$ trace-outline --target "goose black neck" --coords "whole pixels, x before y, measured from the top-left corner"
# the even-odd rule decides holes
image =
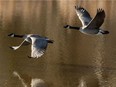
[[[23,37],[24,35],[14,35],[14,37],[24,38]]]
[[[69,28],[72,29],[79,30],[81,28],[79,27],[70,26]]]

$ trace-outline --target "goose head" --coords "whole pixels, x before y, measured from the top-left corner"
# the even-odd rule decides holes
[[[14,33],[10,33],[12,34],[7,35],[11,37],[16,37],[23,38],[25,36],[23,35],[17,35]]]
[[[12,33],[7,36],[14,37],[15,37],[15,34],[13,33]]]

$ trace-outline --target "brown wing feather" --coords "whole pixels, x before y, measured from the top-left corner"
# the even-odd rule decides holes
[[[91,29],[99,29],[99,27],[103,24],[105,16],[105,11],[102,9],[97,9],[97,14],[96,15],[87,26],[86,28]]]

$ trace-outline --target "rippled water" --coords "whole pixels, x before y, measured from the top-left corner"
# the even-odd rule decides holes
[[[5,1],[1,0],[0,3],[0,87],[21,87],[23,86],[20,80],[13,75],[14,70],[18,72],[29,87],[32,78],[38,78],[44,80],[49,87],[116,87],[116,33],[115,35],[116,29],[116,13],[115,9],[116,5],[116,0],[95,0],[97,1],[89,0],[61,0],[48,0],[44,1],[40,0],[25,0],[17,1],[9,0]],[[90,13],[93,18],[96,13],[96,8],[102,8],[105,10],[106,14],[105,22],[102,26],[103,29],[110,31],[110,35],[98,36],[90,36],[82,34],[78,31],[72,30],[67,30],[62,27],[67,24],[77,26],[81,26],[81,23],[76,14],[74,8],[75,5],[80,5],[87,9]],[[54,44],[49,45],[45,55],[38,59],[30,59],[26,56],[30,54],[30,46],[25,47],[21,47],[19,50],[15,51],[11,50],[8,46],[16,45],[20,44],[23,40],[21,39],[17,39],[8,37],[7,35],[13,32],[19,34],[26,34],[31,33],[49,37],[49,38],[55,40]]]

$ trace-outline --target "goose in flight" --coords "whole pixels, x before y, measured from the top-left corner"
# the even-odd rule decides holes
[[[83,33],[86,34],[90,35],[94,35],[95,34],[96,35],[103,34],[107,34],[110,32],[108,31],[103,30],[100,28],[104,21],[105,15],[105,11],[102,9],[97,9],[97,12],[94,18],[92,19],[90,15],[87,11],[87,9],[86,11],[83,7],[75,6],[76,13],[80,20],[82,24],[82,27],[76,27],[68,25],[64,26],[64,28],[70,29],[74,29],[78,30]]]
[[[11,46],[10,48],[14,49],[12,50],[17,50],[19,47],[31,44],[31,56],[27,56],[30,58],[36,58],[40,57],[44,54],[47,47],[48,43],[53,43],[53,40],[48,39],[47,37],[43,37],[36,34],[29,34],[21,35],[17,35],[13,33],[12,33],[7,36],[13,37],[17,37],[22,38],[25,40],[18,46]]]

